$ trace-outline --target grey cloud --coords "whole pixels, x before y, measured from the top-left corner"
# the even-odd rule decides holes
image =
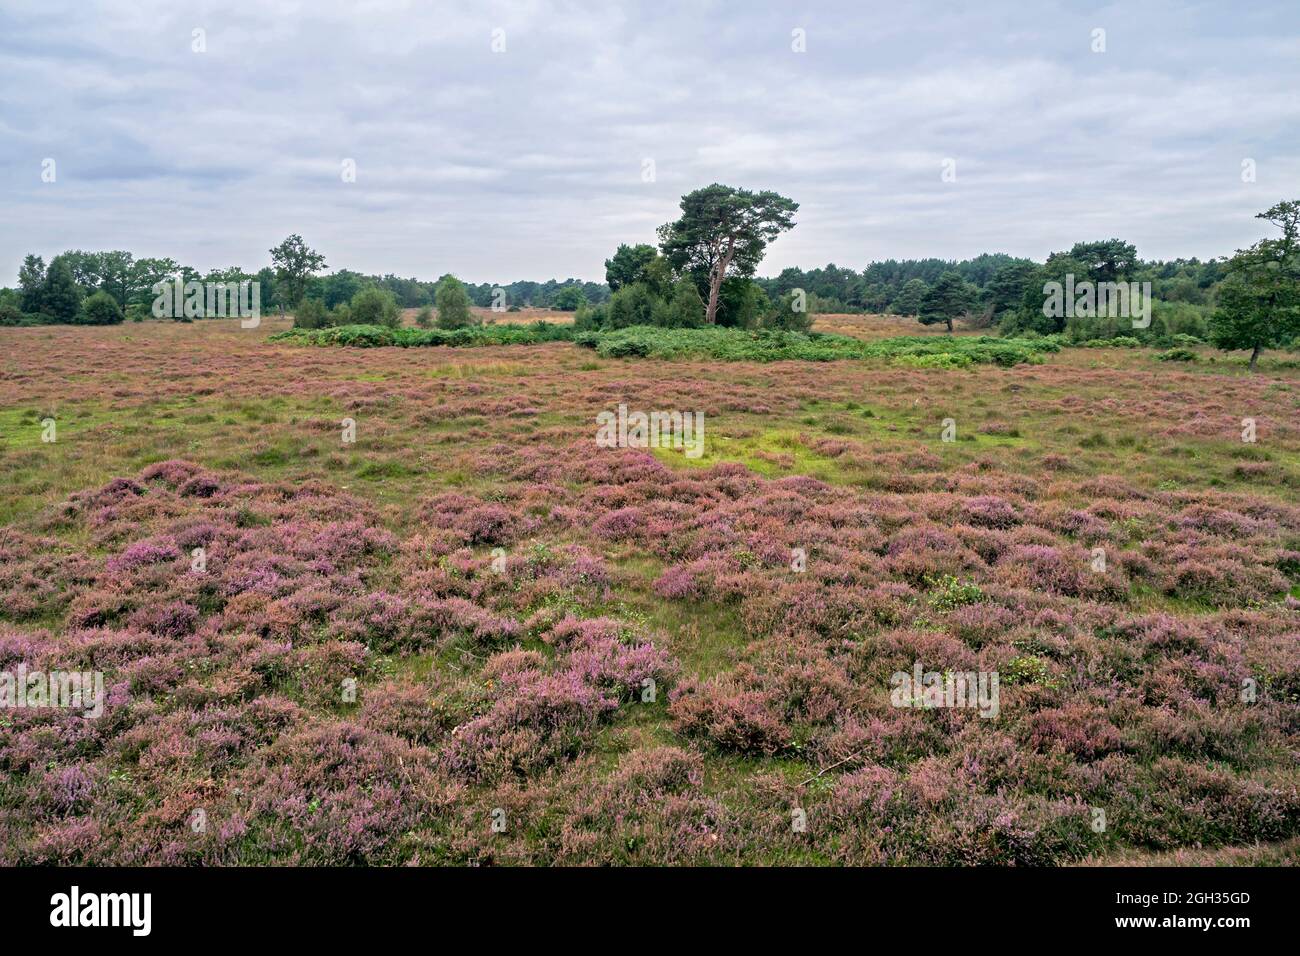
[[[0,282],[12,282],[24,253],[113,246],[177,258],[201,268],[265,264],[267,248],[292,231],[301,233],[337,267],[432,277],[451,270],[473,281],[603,275],[603,261],[619,241],[652,241],[655,226],[673,216],[680,193],[713,181],[778,190],[802,202],[798,227],[774,246],[763,270],[836,263],[860,268],[872,258],[930,255],[960,257],[998,250],[1040,257],[1080,239],[1123,235],[1147,257],[1227,254],[1259,235],[1252,215],[1278,199],[1299,196],[1300,41],[1291,0],[1246,5],[1017,3],[817,4],[628,3],[615,7],[548,0],[478,4],[266,1],[242,6],[198,2],[76,3],[19,1],[0,13],[0,218],[18,227],[0,231]],[[47,155],[60,162],[57,184],[40,183],[40,162]],[[1258,183],[1239,181],[1245,156],[1259,163]],[[1090,52],[1090,30],[1107,30],[1107,53]],[[957,183],[939,181],[944,158],[957,160]],[[507,53],[490,52],[492,29],[505,29]],[[807,53],[789,48],[795,27],[807,30]],[[345,157],[358,162],[355,184],[338,175]],[[207,53],[190,52],[195,28],[206,30]],[[655,161],[656,182],[640,179],[645,159]]]

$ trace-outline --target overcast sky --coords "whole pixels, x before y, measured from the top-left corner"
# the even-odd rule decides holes
[[[208,268],[268,265],[268,248],[294,231],[327,256],[328,266],[431,279],[449,271],[473,282],[576,277],[603,281],[603,261],[619,242],[654,242],[654,227],[674,217],[681,194],[714,181],[781,192],[801,203],[797,227],[773,245],[759,273],[834,263],[860,269],[873,259],[1007,252],[1039,259],[1076,241],[1117,236],[1134,242],[1143,258],[1224,255],[1266,234],[1252,216],[1282,198],[1300,198],[1300,6],[1299,2],[953,3],[624,3],[265,0],[217,3],[140,0],[116,3],[3,0],[0,12],[0,284],[13,284],[23,254],[119,248]],[[1256,163],[1256,182],[1242,182],[1245,159]],[[46,159],[54,159],[55,182],[41,181]],[[955,181],[943,181],[944,160],[955,161]],[[355,182],[343,182],[347,159],[355,160]]]

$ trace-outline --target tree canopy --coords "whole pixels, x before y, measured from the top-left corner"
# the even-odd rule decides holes
[[[1300,201],[1283,201],[1256,216],[1281,229],[1281,237],[1262,239],[1247,249],[1238,251],[1227,263],[1228,275],[1219,290],[1218,307],[1211,318],[1210,327],[1211,342],[1223,349],[1245,349],[1251,351],[1250,368],[1255,369],[1261,350],[1287,344],[1300,333]]]
[[[748,277],[753,275],[769,244],[794,225],[793,215],[799,208],[797,203],[772,191],[754,192],[716,183],[692,192],[681,198],[681,218],[659,227],[660,248],[666,260],[678,271],[694,275],[707,290],[705,322],[712,325],[716,320],[722,283],[729,276]]]

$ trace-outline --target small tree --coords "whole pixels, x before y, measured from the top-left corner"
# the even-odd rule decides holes
[[[764,327],[792,331],[806,332],[811,329],[813,320],[807,306],[807,297],[800,295],[793,290],[784,294],[777,303],[773,310],[766,315],[763,322]]]
[[[1023,302],[1026,290],[1029,289],[1037,271],[1035,264],[1027,260],[1018,260],[1002,266],[990,278],[986,291],[986,301],[992,317],[996,318],[1006,312],[1017,309]]]
[[[558,291],[552,301],[552,307],[557,310],[564,311],[575,311],[586,303],[586,296],[581,287],[576,285],[568,285]]]
[[[1255,370],[1262,349],[1287,344],[1300,333],[1300,201],[1284,201],[1256,216],[1282,229],[1281,238],[1261,240],[1246,250],[1238,251],[1228,263],[1228,275],[1218,292],[1218,306],[1210,321],[1210,337],[1214,345],[1224,350],[1247,349],[1251,351],[1250,370]]]
[[[753,275],[769,243],[794,226],[793,214],[800,208],[794,201],[770,191],[756,193],[716,183],[685,195],[681,201],[682,217],[660,227],[658,233],[663,255],[676,270],[694,274],[707,290],[705,323],[714,324],[717,319],[723,282],[731,277],[746,278]]]
[[[697,327],[703,324],[705,319],[705,307],[696,285],[687,277],[683,277],[675,284],[669,306],[669,324],[674,327],[685,328]]]
[[[45,279],[46,265],[42,257],[29,254],[25,258],[19,270],[20,308],[25,313],[33,314],[41,311],[41,297]]]
[[[612,295],[608,308],[608,327],[613,328],[620,328],[637,325],[653,325],[655,306],[662,302],[651,293],[647,285],[641,281],[623,286]]]
[[[418,327],[423,328],[430,328],[433,324],[433,310],[431,306],[427,304],[419,308],[415,317],[415,321]]]
[[[317,272],[325,267],[325,256],[307,247],[301,236],[296,234],[289,237],[276,247],[270,250],[273,264],[276,270],[277,289],[281,306],[293,308],[304,298],[309,282]]]
[[[298,304],[294,311],[294,328],[314,329],[326,327],[331,324],[330,315],[322,300],[314,298],[304,298]]]
[[[970,305],[970,294],[965,282],[956,271],[946,271],[926,293],[922,299],[918,318],[921,323],[927,325],[945,323],[950,334],[954,331],[953,320],[967,311]]]
[[[123,313],[114,296],[106,291],[101,290],[95,292],[86,298],[82,304],[81,310],[76,317],[77,324],[96,325],[109,325],[121,323],[124,319]]]
[[[82,300],[82,293],[74,278],[68,262],[62,256],[56,256],[49,265],[41,292],[41,311],[58,321],[65,322],[73,322],[80,311]]]
[[[350,323],[361,325],[376,325],[395,329],[401,325],[401,311],[392,292],[372,286],[361,290],[352,297],[350,309]]]
[[[438,313],[437,322],[438,327],[444,329],[454,329],[469,326],[472,322],[469,296],[463,284],[452,275],[446,275],[439,281],[435,294],[435,301]]]
[[[929,289],[925,281],[919,278],[914,278],[907,281],[903,286],[893,302],[892,308],[895,313],[905,316],[915,316],[919,314],[922,301]]]
[[[761,317],[771,309],[771,302],[764,290],[753,280],[745,277],[733,276],[726,279],[720,288],[716,324],[721,327],[752,328],[757,326]]]
[[[605,260],[606,281],[612,293],[620,288],[645,279],[645,269],[659,255],[653,246],[646,244],[631,246],[621,243],[612,258]]]

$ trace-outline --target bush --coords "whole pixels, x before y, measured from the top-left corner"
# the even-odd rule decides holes
[[[16,306],[8,303],[0,304],[0,326],[15,326],[31,324],[31,318],[24,313]]]
[[[1198,361],[1198,355],[1190,349],[1179,347],[1161,353],[1155,357],[1161,361],[1194,362]]]
[[[613,294],[609,303],[606,322],[604,327],[614,329],[636,326],[650,326],[654,324],[654,307],[659,301],[644,282],[634,282],[621,288]]]
[[[329,313],[321,299],[304,298],[294,312],[294,328],[311,329],[325,328],[331,324]]]
[[[370,325],[352,325],[315,329],[296,328],[270,336],[269,341],[316,346],[384,347],[421,347],[440,346],[463,347],[518,344],[535,344],[552,341],[572,341],[576,331],[571,327],[538,322],[527,325],[479,325],[456,329],[440,329],[392,328]]]
[[[421,328],[430,328],[433,324],[433,311],[431,306],[425,305],[420,308],[417,313],[415,319],[417,326]]]
[[[766,328],[803,332],[809,331],[813,321],[812,316],[808,311],[806,298],[800,297],[793,290],[783,295],[773,310],[764,316],[762,325]]]
[[[863,358],[882,358],[896,364],[918,367],[959,368],[974,364],[995,364],[1005,367],[1041,360],[1041,353],[1057,351],[1060,345],[1052,338],[1035,341],[986,337],[899,337],[868,342],[844,336],[770,329],[750,330],[707,327],[692,329],[668,329],[639,326],[603,332],[580,332],[574,339],[576,344],[594,349],[604,357],[649,356],[659,358],[699,357],[730,361],[774,361],[794,359],[817,361]]]
[[[358,325],[374,325],[395,329],[401,325],[401,312],[394,296],[390,292],[371,286],[356,293],[351,301],[350,312],[350,323]]]
[[[91,325],[108,325],[122,323],[124,316],[115,299],[105,291],[97,291],[84,300],[80,311],[74,320],[76,324]]]

